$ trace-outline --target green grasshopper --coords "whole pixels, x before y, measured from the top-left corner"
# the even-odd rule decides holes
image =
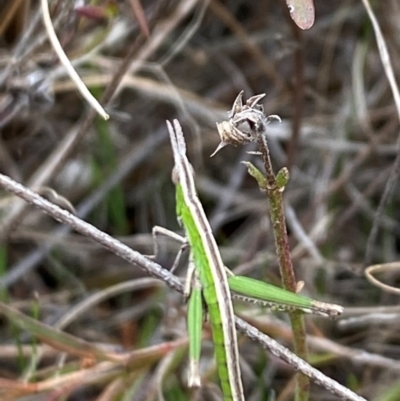
[[[173,181],[176,186],[176,210],[179,221],[184,227],[191,248],[191,257],[196,270],[196,274],[201,284],[201,290],[206,304],[211,325],[218,370],[225,401],[245,401],[244,397],[239,364],[239,355],[233,308],[226,271],[217,245],[213,236],[211,228],[197,195],[194,183],[192,168],[186,156],[186,146],[181,127],[178,121],[174,119],[174,128],[169,121],[167,123],[170,136],[174,159]],[[189,311],[192,311],[191,304],[197,309],[201,308],[201,297],[197,296],[200,292],[195,290],[191,296]],[[198,325],[198,318],[192,323],[191,313],[189,313],[189,332],[199,332],[191,329],[194,323]],[[194,341],[199,343],[201,336]],[[202,312],[196,315],[201,318]],[[194,354],[191,358],[198,358]]]
[[[189,271],[186,288],[186,292],[190,293],[188,309],[188,328],[190,343],[190,369],[189,384],[193,386],[199,386],[198,362],[200,357],[201,337],[203,313],[202,308],[202,297],[205,301],[211,326],[217,364],[222,389],[225,401],[245,401],[244,397],[240,371],[238,346],[231,291],[237,293],[238,297],[268,305],[277,305],[278,309],[285,308],[291,309],[295,308],[329,317],[337,317],[344,311],[341,306],[319,302],[282,289],[258,280],[233,275],[224,265],[209,223],[196,192],[192,169],[186,155],[186,146],[181,126],[178,121],[174,119],[173,125],[167,121],[174,158],[173,180],[176,187],[176,211],[179,222],[183,225],[190,247],[190,256]],[[180,237],[175,234],[175,238]]]

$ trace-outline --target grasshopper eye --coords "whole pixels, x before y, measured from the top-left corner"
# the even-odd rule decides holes
[[[174,166],[172,170],[171,177],[173,184],[176,185],[178,184],[180,180],[179,179],[179,173],[177,167],[178,166]]]
[[[174,166],[172,170],[171,177],[172,181],[174,184],[175,185],[179,183],[180,183],[180,169],[177,167],[179,166]],[[193,167],[192,164],[188,163],[188,165],[190,172],[193,178],[195,176],[195,172]]]

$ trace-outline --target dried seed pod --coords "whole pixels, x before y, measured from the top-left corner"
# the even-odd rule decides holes
[[[216,124],[221,141],[217,148],[210,157],[214,156],[218,151],[227,145],[230,144],[234,146],[241,145],[256,141],[259,135],[264,135],[266,130],[266,125],[273,119],[281,120],[278,116],[274,115],[266,117],[264,113],[264,107],[258,103],[266,94],[261,94],[250,97],[244,106],[242,100],[243,92],[242,90],[236,98],[230,111],[228,112],[229,120]]]

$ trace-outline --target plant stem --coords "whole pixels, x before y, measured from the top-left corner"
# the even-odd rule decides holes
[[[295,292],[297,284],[291,259],[287,233],[286,226],[283,202],[283,188],[277,184],[275,175],[274,175],[270,158],[269,150],[266,139],[264,135],[258,135],[257,142],[262,155],[267,178],[263,189],[266,193],[270,203],[270,210],[277,254],[282,282],[285,289]],[[293,332],[295,353],[304,360],[308,360],[308,350],[306,340],[306,334],[304,320],[303,316],[301,312],[291,312],[289,315]],[[302,374],[297,375],[296,401],[307,401],[309,397],[309,378]]]

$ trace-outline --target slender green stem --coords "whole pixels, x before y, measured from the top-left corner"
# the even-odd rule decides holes
[[[287,233],[283,202],[283,191],[281,186],[277,184],[273,170],[268,147],[266,139],[264,135],[258,135],[257,142],[260,150],[262,154],[266,175],[265,187],[263,189],[266,193],[270,203],[270,210],[272,223],[282,282],[285,289],[295,292],[297,283],[291,259]],[[308,360],[308,350],[306,340],[306,333],[304,319],[300,312],[293,311],[289,313],[292,328],[294,336],[294,346],[296,354],[304,360]],[[302,374],[298,374],[297,378],[296,401],[307,401],[309,397],[309,378]]]

